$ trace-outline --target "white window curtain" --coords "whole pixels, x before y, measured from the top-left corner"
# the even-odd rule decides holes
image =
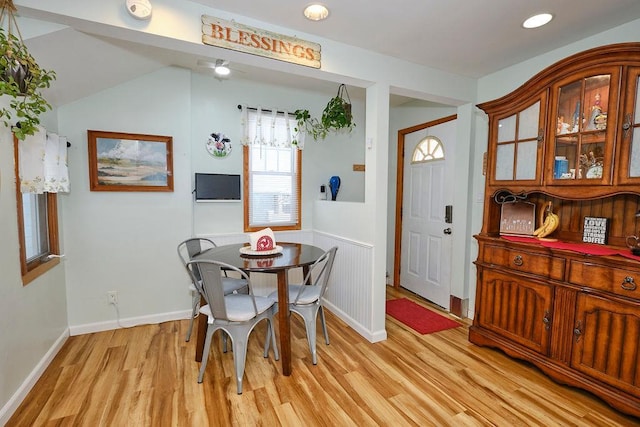
[[[298,136],[293,134],[296,126],[295,116],[290,114],[286,111],[283,113],[278,113],[276,108],[272,108],[268,111],[264,111],[259,107],[253,110],[243,104],[241,114],[241,123],[242,131],[240,143],[244,145],[258,145],[282,148],[287,148],[294,146],[301,150],[304,148],[304,140],[303,135]],[[292,141],[298,141],[293,144]]]
[[[39,127],[39,131],[32,135],[28,135],[18,143],[19,157],[19,170],[22,193],[30,193],[41,194],[45,192],[54,193],[69,192],[69,177],[67,163],[67,137],[61,137],[53,133],[47,133],[43,127]]]

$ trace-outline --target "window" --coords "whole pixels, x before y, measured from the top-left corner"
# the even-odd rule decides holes
[[[295,146],[290,144],[291,139],[290,132],[295,126],[295,119],[284,120],[284,115],[256,116],[256,112],[249,112],[249,123],[256,122],[260,125],[249,130],[249,139],[254,143],[244,146],[244,231],[255,231],[267,227],[277,230],[289,230],[300,229],[301,183],[301,151]]]
[[[418,163],[431,161],[435,160],[439,160],[444,158],[444,151],[442,143],[437,137],[432,136],[428,136],[421,140],[418,144],[415,149],[412,158],[412,163]]]
[[[57,220],[57,197],[55,193],[44,193],[40,194],[30,193],[21,193],[20,188],[19,173],[18,140],[14,136],[14,153],[16,169],[16,190],[21,269],[23,284],[27,284],[59,263],[59,258],[50,259],[49,255],[59,253],[58,227]]]

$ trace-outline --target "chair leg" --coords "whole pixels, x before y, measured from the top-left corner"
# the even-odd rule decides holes
[[[268,357],[268,353],[270,346],[270,342],[273,346],[274,350],[274,357],[277,362],[279,359],[279,353],[276,341],[275,330],[273,326],[273,318],[267,318],[267,333],[265,337],[264,356],[266,358]]]
[[[330,343],[325,319],[324,310],[322,305],[320,305],[319,308],[320,315],[321,321],[322,326],[326,344],[329,345]]]
[[[185,342],[189,342],[190,341],[190,337],[193,329],[194,321],[194,320],[198,313],[199,305],[199,294],[198,296],[197,294],[193,296],[192,301],[192,312],[188,329]]]
[[[228,334],[223,329],[222,334],[223,352],[223,353],[227,353],[228,349]]]
[[[242,394],[242,390],[243,378],[245,368],[248,337],[250,330],[245,333],[236,334],[235,339],[232,339],[232,347],[237,385],[237,394]]]
[[[316,319],[317,311],[305,311],[305,313],[303,316],[305,324],[307,335],[309,348],[311,353],[313,366],[317,364],[316,338]]]
[[[207,329],[205,342],[203,350],[203,357],[200,370],[198,379],[198,383],[202,383],[208,359],[212,338],[214,331],[213,327],[208,326]]]

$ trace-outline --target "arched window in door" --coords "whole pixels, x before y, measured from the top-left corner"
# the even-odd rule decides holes
[[[444,148],[441,141],[436,136],[427,136],[418,143],[414,150],[412,157],[412,163],[420,163],[443,159],[444,159]]]

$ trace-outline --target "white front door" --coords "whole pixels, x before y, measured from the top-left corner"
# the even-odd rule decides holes
[[[403,192],[400,285],[448,310],[450,305],[450,273],[452,261],[452,247],[451,234],[453,224],[445,222],[445,206],[453,203],[454,177],[452,172],[456,133],[456,119],[446,122],[405,135],[404,156],[404,188]],[[431,154],[427,152],[437,140],[441,142],[443,157],[431,160]],[[420,146],[420,155],[424,154],[426,161],[413,161],[415,149],[429,136],[435,137],[430,144]]]

